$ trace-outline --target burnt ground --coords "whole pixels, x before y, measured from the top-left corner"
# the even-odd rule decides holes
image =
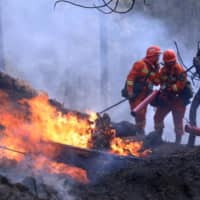
[[[66,189],[70,197],[66,196],[58,197],[53,189],[43,185],[43,186],[47,192],[43,196],[39,196],[33,192],[27,184],[27,182],[14,184],[5,177],[0,176],[0,200],[28,199],[67,199],[71,199],[71,195],[74,199],[83,200],[107,200],[126,200],[132,199],[139,200],[168,200],[166,199],[175,200],[200,200],[200,147],[196,147],[190,148],[183,145],[177,145],[169,143],[164,143],[152,149],[153,150],[152,154],[145,158],[130,162],[123,168],[114,172],[110,171],[107,175],[102,175],[95,183],[85,184],[81,184],[74,181],[67,181],[67,184],[71,187]],[[0,73],[0,88],[10,94],[14,100],[24,97],[30,98],[38,94],[37,92],[19,80],[16,80],[9,76],[2,73]],[[60,103],[53,100],[49,101],[59,109],[64,109]],[[31,182],[35,183],[35,179],[31,177]],[[0,164],[0,172],[2,171],[2,167]],[[117,163],[115,163],[117,169],[118,168]],[[67,109],[62,111],[67,112]]]
[[[144,159],[134,162],[130,162],[129,166],[113,173],[111,170],[109,174],[103,176],[95,183],[85,184],[81,184],[74,181],[72,182],[68,181],[71,189],[67,188],[69,195],[78,200],[127,200],[131,199],[142,200],[200,200],[200,147],[187,148],[187,147],[181,145],[177,146],[173,144],[166,143],[159,146],[155,150],[151,155]],[[27,185],[19,184],[12,184],[4,177],[0,177],[0,199],[40,199],[27,189]],[[46,199],[61,199],[63,198],[47,197],[45,194]],[[48,192],[53,196],[55,192]]]
[[[115,173],[111,173],[101,179],[98,183],[89,185],[77,185],[72,189],[72,193],[76,194],[79,198],[76,199],[94,199],[125,200],[133,199],[140,200],[190,200],[199,200],[200,198],[200,147],[188,148],[180,146],[178,147],[172,144],[164,144],[155,150],[160,151],[147,158],[143,161],[130,164],[130,166]],[[170,150],[168,154],[166,150]],[[162,154],[163,151],[166,152]]]
[[[21,184],[11,184],[9,180],[6,177],[0,176],[0,199],[3,200],[15,199],[26,200],[36,200],[36,197],[28,191],[27,187],[26,187]]]

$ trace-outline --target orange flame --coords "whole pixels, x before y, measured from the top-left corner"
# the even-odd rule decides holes
[[[93,132],[96,128],[94,123],[98,116],[94,113],[90,113],[89,118],[80,117],[73,113],[64,114],[60,112],[53,106],[49,103],[47,94],[42,93],[35,97],[30,99],[12,100],[5,92],[0,90],[0,123],[1,127],[0,136],[0,146],[9,147],[10,150],[6,149],[0,154],[0,158],[4,157],[20,161],[24,158],[23,154],[36,153],[41,149],[45,149],[48,153],[48,157],[51,158],[56,150],[52,148],[45,147],[41,145],[42,141],[49,141],[73,146],[83,148],[93,148],[92,140]],[[147,155],[147,151],[140,153],[139,151],[142,147],[142,143],[125,140],[116,137],[112,134],[114,138],[110,144],[111,152],[122,155],[127,155],[142,156]],[[46,161],[49,165],[49,169],[51,172],[66,173],[77,178],[80,181],[87,182],[87,178],[84,170],[66,165],[57,163],[52,161]],[[35,169],[41,169],[41,162],[35,162]],[[16,149],[19,152],[15,152]]]
[[[143,143],[142,141],[134,141],[127,139],[123,139],[115,137],[111,142],[111,152],[114,153],[125,156],[132,155],[133,155],[137,157],[142,157],[147,156],[150,152],[151,154],[151,150],[147,149],[143,151],[141,151]]]
[[[45,168],[45,172],[52,174],[66,175],[72,177],[76,180],[78,180],[83,183],[89,183],[89,180],[88,180],[86,171],[80,168],[76,167],[72,166],[74,167],[61,163],[59,163],[52,161],[51,161],[44,157],[39,157],[35,158],[34,164],[33,162],[35,169],[40,170],[44,170]]]
[[[9,149],[4,149],[1,154],[0,158],[5,157],[10,159],[14,159],[19,161],[23,159],[24,155],[18,152],[23,152],[26,154],[31,153],[33,154],[38,152],[44,146],[40,146],[41,141],[50,141],[65,144],[71,145],[82,148],[91,148],[92,146],[91,139],[92,135],[92,129],[88,120],[82,119],[76,115],[71,113],[63,114],[57,111],[55,107],[51,106],[48,101],[48,96],[44,94],[41,94],[31,99],[24,99],[18,102],[9,99],[8,95],[0,90],[0,101],[1,105],[0,110],[0,124],[6,129],[3,129],[0,135],[0,141],[1,147],[9,147]],[[48,149],[49,158],[54,153],[55,149]],[[55,168],[56,163],[49,165]],[[70,168],[66,167],[65,173]],[[94,116],[90,119],[90,120],[94,120]],[[82,174],[81,169],[79,174]],[[18,153],[14,151],[17,149]],[[72,171],[72,167],[70,171]]]

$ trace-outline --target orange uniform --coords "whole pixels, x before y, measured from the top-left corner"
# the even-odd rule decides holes
[[[157,78],[157,74],[159,70],[159,65],[157,64],[161,53],[161,51],[160,47],[156,45],[152,45],[147,49],[145,58],[139,61],[135,62],[127,77],[126,84],[126,90],[125,90],[128,94],[123,96],[129,99],[129,102],[131,111],[141,102],[147,97],[149,93],[152,89],[152,85],[154,84],[158,84],[159,83],[159,79]],[[140,134],[144,134],[145,120],[146,111],[147,107],[146,107],[138,113],[135,117],[135,122],[136,132]]]
[[[183,119],[185,112],[186,106],[183,101],[183,99],[180,95],[186,85],[187,80],[187,76],[185,72],[185,71],[181,65],[176,63],[176,56],[174,59],[174,64],[172,59],[172,65],[171,63],[169,67],[166,63],[164,66],[160,71],[159,74],[160,83],[161,91],[160,96],[160,100],[161,104],[158,105],[154,118],[155,128],[155,130],[163,130],[164,126],[164,119],[169,112],[172,112],[173,120],[174,123],[176,136],[180,136],[184,134],[183,127]],[[166,50],[166,52],[168,51],[172,54],[172,50]],[[174,57],[175,55],[173,51]]]
[[[133,66],[127,77],[127,87],[128,93],[133,93],[134,99],[130,100],[129,99],[130,109],[132,110],[141,102],[146,98],[151,90],[150,87],[152,87],[152,85],[158,85],[159,83],[158,75],[159,67],[158,65],[154,66],[149,63],[148,59],[145,58],[141,60],[136,62]],[[147,107],[146,107],[142,110],[135,116],[136,126],[139,130],[144,130],[145,124],[145,119]]]

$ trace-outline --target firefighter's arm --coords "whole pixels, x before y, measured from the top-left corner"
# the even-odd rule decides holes
[[[178,74],[176,83],[172,84],[171,89],[172,92],[179,92],[183,90],[186,84],[187,80],[187,75],[185,71],[183,70],[179,70],[179,73]]]
[[[140,65],[137,61],[133,66],[129,73],[127,77],[127,89],[128,93],[130,96],[133,95],[133,89],[135,80],[138,75],[138,74],[140,70]]]

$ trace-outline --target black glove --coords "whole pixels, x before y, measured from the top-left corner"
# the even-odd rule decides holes
[[[128,92],[126,88],[123,88],[121,91],[121,96],[125,98],[128,98]]]

